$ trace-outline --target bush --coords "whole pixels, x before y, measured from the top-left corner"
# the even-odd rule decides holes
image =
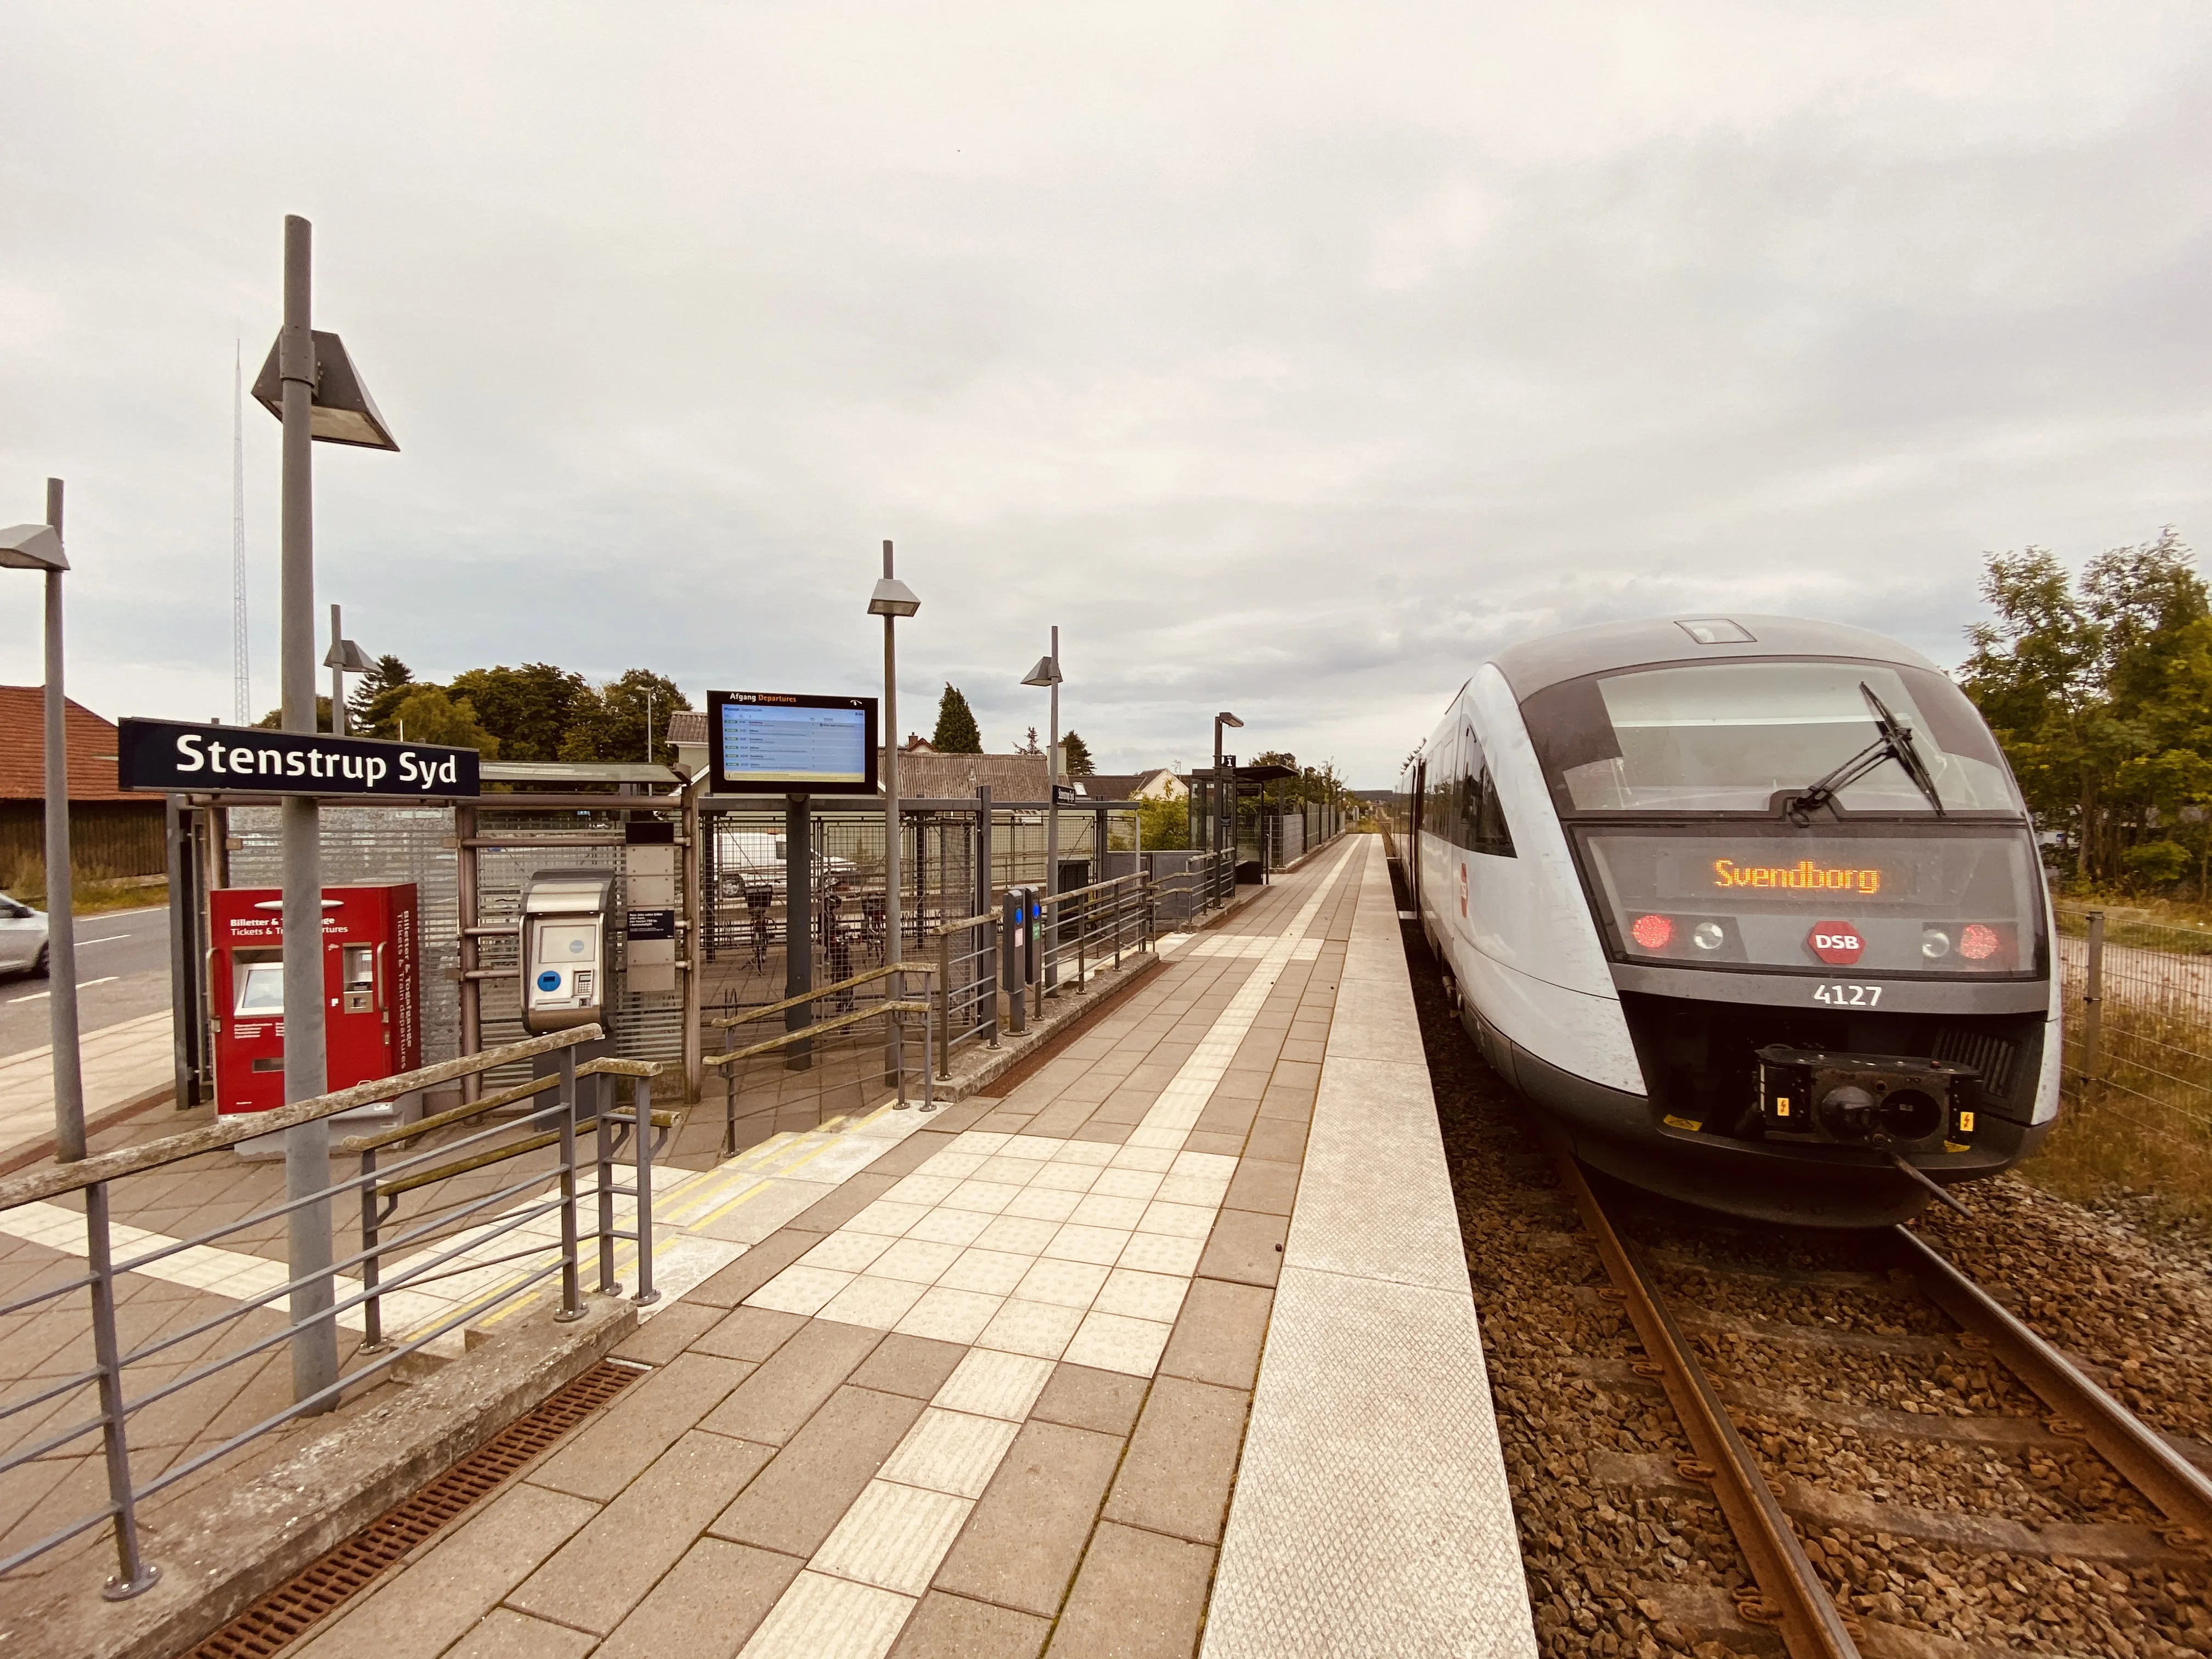
[[[1147,850],[1186,850],[1189,845],[1189,805],[1186,799],[1146,800],[1139,809],[1144,848]]]
[[[2132,880],[2153,887],[2171,887],[2191,872],[2196,861],[2189,849],[2169,839],[2142,844],[2127,850],[2123,856],[2124,865]]]

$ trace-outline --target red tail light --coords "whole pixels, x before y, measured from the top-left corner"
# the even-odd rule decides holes
[[[1647,914],[1637,919],[1631,927],[1631,936],[1636,944],[1645,950],[1655,951],[1665,948],[1673,939],[1675,929],[1671,917],[1656,914]]]
[[[2003,948],[2003,939],[1995,929],[1981,924],[1968,924],[1961,930],[1958,949],[1960,955],[1969,960],[1984,961],[1996,955]]]

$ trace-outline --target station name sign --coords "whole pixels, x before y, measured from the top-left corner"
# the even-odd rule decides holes
[[[118,783],[125,790],[215,793],[405,796],[477,798],[481,794],[477,750],[233,726],[200,725],[126,718],[118,722]]]

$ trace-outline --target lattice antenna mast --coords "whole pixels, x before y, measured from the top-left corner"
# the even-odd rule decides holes
[[[234,699],[234,724],[246,726],[252,723],[251,701],[252,696],[249,646],[243,452],[242,345],[234,341],[234,393],[233,568]]]

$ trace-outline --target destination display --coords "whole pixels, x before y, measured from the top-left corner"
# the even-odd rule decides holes
[[[709,690],[708,698],[710,765],[715,793],[873,793],[878,786],[878,702],[875,698]]]
[[[478,751],[469,749],[230,726],[125,718],[118,721],[118,781],[122,789],[202,793],[417,796],[474,799],[480,795]]]

